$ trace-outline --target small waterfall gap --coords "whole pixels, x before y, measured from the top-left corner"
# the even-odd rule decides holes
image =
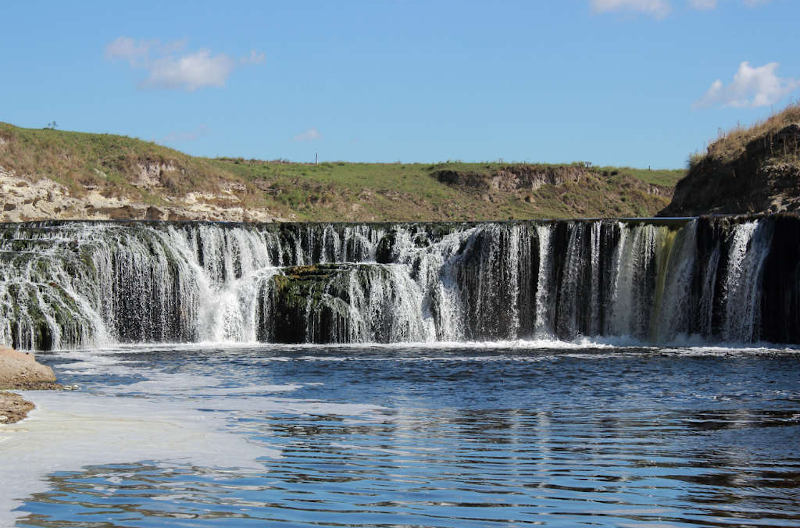
[[[0,225],[0,343],[22,349],[52,349],[101,346],[114,343],[213,342],[362,343],[487,341],[523,339],[630,338],[639,342],[666,343],[694,337],[710,342],[743,343],[762,341],[800,343],[800,266],[786,264],[787,253],[800,245],[800,219],[764,216],[684,219],[588,220],[464,223],[305,224],[261,224],[109,222],[36,222]]]
[[[535,299],[535,335],[540,338],[553,336],[552,318],[553,308],[550,291],[552,263],[550,258],[552,251],[550,237],[552,228],[548,225],[536,225],[535,230],[538,240],[538,258],[537,287]]]

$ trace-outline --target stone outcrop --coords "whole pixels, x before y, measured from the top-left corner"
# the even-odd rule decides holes
[[[65,186],[48,178],[33,180],[22,177],[0,167],[0,221],[13,222],[50,219],[59,220],[79,219],[84,220],[209,220],[239,222],[266,222],[280,219],[266,210],[245,208],[239,195],[247,191],[243,186],[232,183],[216,193],[190,192],[180,196],[171,196],[162,192],[167,205],[153,205],[123,196],[108,196],[89,186],[78,196]],[[176,172],[175,168],[164,163],[140,166],[139,179],[133,184],[148,189],[162,188],[161,175]]]
[[[545,185],[563,185],[567,183],[578,183],[593,173],[591,169],[581,164],[559,166],[520,165],[506,167],[489,173],[483,173],[445,169],[436,171],[435,175],[439,181],[447,184],[470,187],[480,190],[498,192],[496,191],[508,192],[523,190],[535,191]]]
[[[570,194],[570,189],[582,188],[599,190],[610,185],[622,191],[633,191],[645,201],[656,199],[667,199],[671,197],[672,187],[651,184],[637,178],[621,174],[619,170],[595,167],[588,163],[582,162],[565,165],[525,164],[513,164],[485,171],[464,170],[447,168],[433,171],[432,175],[440,182],[450,186],[481,194],[484,201],[495,202],[500,196],[514,196],[528,203],[535,203],[537,190],[549,187],[550,191],[559,194]]]
[[[11,389],[32,390],[57,388],[55,373],[50,367],[38,363],[32,354],[18,351],[7,348],[0,348],[0,389]]]
[[[37,362],[32,354],[18,351],[0,346],[0,389],[23,390],[34,390],[61,389],[60,385],[56,383],[56,378],[52,369]],[[26,400],[18,394],[0,390],[0,424],[8,424],[15,423],[25,418],[28,412],[35,408],[34,404]]]
[[[136,174],[137,178],[132,183],[137,186],[148,188],[162,187],[164,185],[163,178],[165,174],[179,171],[175,164],[156,161],[143,160],[137,163],[138,173]]]

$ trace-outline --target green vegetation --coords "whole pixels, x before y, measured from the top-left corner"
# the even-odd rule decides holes
[[[219,171],[205,159],[193,157],[153,143],[118,135],[59,131],[51,128],[39,129],[24,129],[0,122],[0,167],[19,175],[24,175],[34,180],[48,178],[67,187],[74,196],[82,196],[87,190],[100,189],[104,195],[135,197],[146,203],[161,203],[164,194],[183,194],[190,191],[213,191],[222,180],[236,179],[232,174]],[[142,169],[138,166],[145,163],[169,165],[176,169],[162,175],[163,192],[153,193],[142,187],[135,185],[137,175]]]
[[[293,214],[297,220],[480,220],[484,219],[559,218],[583,216],[649,216],[668,203],[675,184],[686,172],[682,170],[658,170],[605,167],[594,168],[583,164],[562,165],[452,162],[433,164],[389,164],[332,162],[315,165],[224,158],[210,161],[264,190],[272,200],[270,207],[285,217]],[[488,179],[512,179],[515,175],[553,171],[568,171],[574,168],[575,181],[514,188],[501,184],[496,189]],[[466,182],[447,183],[438,176],[444,172],[464,175]]]
[[[109,134],[92,134],[46,129],[24,129],[0,123],[0,168],[31,180],[49,178],[65,186],[73,196],[80,197],[93,189],[105,196],[123,197],[150,205],[174,204],[190,192],[201,192],[220,197],[216,205],[226,206],[225,197],[235,196],[245,208],[266,210],[280,219],[303,221],[411,221],[640,216],[650,216],[668,204],[675,184],[685,173],[681,170],[656,170],[592,166],[587,163],[556,165],[491,162],[475,163],[453,162],[429,164],[327,162],[319,165],[231,158],[196,158],[151,142]],[[148,166],[156,184],[142,184]]]

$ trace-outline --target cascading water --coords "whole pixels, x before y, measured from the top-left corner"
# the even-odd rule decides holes
[[[735,231],[728,256],[727,275],[724,287],[725,293],[725,319],[722,335],[727,341],[750,341],[758,338],[758,329],[761,294],[762,267],[768,252],[771,237],[770,226],[766,223],[753,221],[743,224]]]
[[[688,335],[692,319],[691,290],[693,282],[696,264],[697,222],[691,222],[679,231],[668,233],[664,240],[667,247],[662,248],[657,283],[657,291],[654,315],[651,321],[651,338],[655,341],[665,341],[681,334]]]
[[[538,257],[537,286],[535,300],[535,335],[539,337],[544,337],[552,335],[553,331],[551,323],[554,311],[554,305],[551,301],[550,291],[552,264],[551,258],[552,250],[550,241],[551,229],[550,225],[536,225],[535,230],[538,241]]]
[[[582,313],[587,306],[587,302],[591,303],[591,296],[585,299],[584,295],[586,266],[591,266],[591,260],[586,258],[585,249],[585,244],[587,225],[578,223],[570,227],[570,234],[565,257],[565,261],[559,288],[559,307],[556,328],[558,335],[572,338],[580,333],[580,322]],[[590,303],[589,309],[593,308]]]
[[[620,336],[661,343],[694,335],[710,341],[750,342],[760,340],[800,343],[800,266],[789,266],[778,257],[800,244],[797,217],[719,218],[678,220],[587,221],[444,224],[275,224],[59,222],[0,225],[0,343],[26,349],[82,347],[115,342],[266,341],[287,342],[383,342],[497,340],[537,337]]]

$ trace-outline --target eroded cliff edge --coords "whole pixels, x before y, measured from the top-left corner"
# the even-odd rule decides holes
[[[748,129],[736,129],[711,144],[705,154],[692,156],[688,175],[678,182],[671,204],[657,214],[660,216],[693,216],[707,214],[739,214],[789,212],[800,212],[800,105],[794,105],[762,122]]]

